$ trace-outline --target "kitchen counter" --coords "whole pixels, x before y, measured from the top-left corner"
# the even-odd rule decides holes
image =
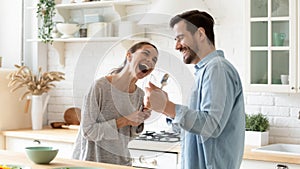
[[[1,164],[27,166],[31,167],[31,169],[47,169],[61,167],[77,167],[81,166],[88,167],[97,167],[105,169],[137,169],[134,167],[123,166],[110,164],[102,163],[90,162],[86,161],[82,161],[70,159],[56,158],[49,164],[42,164],[44,165],[35,164],[32,162],[27,158],[25,153],[15,152],[10,151],[0,150],[0,162]]]
[[[259,147],[251,146],[245,146],[243,159],[250,160],[270,161],[275,162],[287,163],[296,164],[300,164],[300,156],[294,155],[277,154],[269,153],[257,152],[253,152],[252,149],[257,148]]]
[[[4,131],[0,131],[0,135],[1,133],[5,136],[16,137],[21,138],[25,138],[32,139],[32,138],[36,139],[52,141],[70,143],[74,143],[76,139],[76,137],[78,130],[68,129],[55,129],[48,127],[46,127],[41,130],[34,130],[28,129],[16,130]]]
[[[74,143],[78,130],[68,129],[53,129],[48,127],[42,130],[30,130],[30,129],[10,131],[1,131],[5,138],[5,136],[33,139],[32,138],[52,141],[61,142]],[[275,162],[289,163],[296,164],[300,164],[300,156],[293,155],[273,154],[268,153],[256,152],[251,151],[252,149],[258,147],[250,146],[245,146],[243,159],[248,160],[270,161]],[[138,140],[134,140],[129,143],[129,148],[134,149],[141,149],[150,150],[175,152],[180,153],[180,144],[176,143],[167,143],[155,142]]]

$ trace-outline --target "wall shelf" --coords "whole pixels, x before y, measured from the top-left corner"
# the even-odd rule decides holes
[[[149,38],[139,37],[88,37],[86,38],[70,38],[66,39],[58,38],[53,39],[53,43],[51,45],[57,52],[59,56],[59,62],[61,66],[65,66],[65,43],[79,43],[98,42],[119,42],[125,45],[126,45],[129,43],[131,44],[138,41],[147,41],[151,40]],[[43,42],[39,39],[29,39],[26,41],[31,42],[38,42],[42,43]]]
[[[112,1],[112,0],[110,1],[103,1],[85,2],[79,3],[61,4],[57,4],[56,7],[58,9],[74,9],[91,8],[95,8],[108,6],[119,5],[143,5],[148,4],[151,2],[148,0],[118,0]]]
[[[102,11],[98,11],[103,9],[109,14],[105,17],[108,17],[107,21],[117,20],[127,15],[126,6],[139,5],[146,5],[152,2],[149,0],[103,0],[99,1],[86,2],[76,3],[72,3],[56,4],[55,7],[58,11],[57,15],[61,15],[57,17],[62,17],[66,22],[77,12],[82,10],[86,12],[95,12],[95,8],[99,16]],[[142,41],[149,40],[148,38],[138,37],[136,34],[131,36],[121,37],[93,37],[81,38],[77,37],[65,39],[59,38],[54,38],[51,45],[57,52],[59,56],[59,61],[60,65],[65,66],[65,43],[78,43],[101,42],[120,42],[125,47],[127,47],[134,42],[138,41]],[[27,42],[33,42],[42,43],[41,39],[27,39]],[[32,10],[37,8],[32,5],[26,8]]]

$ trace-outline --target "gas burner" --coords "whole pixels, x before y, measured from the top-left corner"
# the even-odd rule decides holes
[[[178,133],[169,132],[163,131],[157,132],[159,133],[152,131],[145,131],[147,132],[140,135],[135,139],[138,140],[151,141],[164,142],[179,142],[180,140],[180,134]]]

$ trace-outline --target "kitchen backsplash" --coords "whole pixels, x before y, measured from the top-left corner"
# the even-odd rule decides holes
[[[55,121],[63,121],[63,113],[67,108],[75,106],[81,107],[82,98],[87,88],[94,79],[100,76],[107,74],[110,69],[122,63],[125,56],[125,49],[120,45],[111,50],[104,56],[103,54],[111,46],[115,46],[114,42],[94,42],[86,44],[79,42],[73,43],[65,43],[65,67],[61,67],[57,53],[50,47],[48,53],[48,69],[62,71],[66,73],[66,80],[57,84],[57,88],[50,92],[51,97],[48,106],[48,113],[47,115],[48,123]],[[268,116],[271,124],[270,133],[270,143],[300,143],[300,121],[298,117],[300,109],[300,94],[285,94],[263,93],[253,93],[245,92],[246,113],[249,114],[260,112]],[[243,80],[245,72],[245,34],[243,30],[245,30],[245,25],[243,25],[244,15],[239,15],[244,13],[244,2],[237,0],[233,0],[227,5],[235,6],[234,10],[225,17],[220,17],[215,29],[217,48],[225,50],[225,55],[237,68]],[[179,87],[186,88],[193,82],[186,78],[192,76],[192,67],[181,68],[177,70],[172,69],[174,60],[181,61],[180,55],[174,51],[174,43],[170,39],[160,40],[160,37],[152,37],[163,53],[160,57],[161,63],[158,67],[162,70],[160,77],[164,70],[174,76],[169,83],[169,87],[165,89],[170,93],[170,98],[176,101],[185,103],[188,94]],[[169,129],[165,122],[165,117],[157,115],[150,120],[147,127],[151,130],[154,129],[160,130],[162,128]],[[86,58],[88,61],[99,60],[99,57],[104,58],[98,66],[98,62],[91,65],[84,62]],[[145,6],[141,6],[141,11],[145,10]],[[171,58],[173,55],[177,55],[177,59]],[[140,12],[136,7],[134,12]],[[170,56],[165,56],[172,50]],[[178,71],[178,73],[170,72],[172,71]],[[238,6],[242,7],[239,9],[236,8]],[[132,11],[128,8],[127,12]]]

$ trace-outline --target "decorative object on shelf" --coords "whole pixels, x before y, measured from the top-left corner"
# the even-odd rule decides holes
[[[27,95],[31,94],[32,98],[31,116],[32,118],[32,129],[36,130],[38,129],[42,129],[43,117],[43,113],[44,113],[49,99],[49,95],[46,95],[44,102],[43,99],[43,94],[46,94],[50,89],[55,87],[55,85],[51,82],[64,80],[64,73],[56,71],[48,72],[44,72],[43,74],[41,67],[40,67],[37,75],[33,74],[29,67],[25,66],[14,65],[19,70],[14,71],[9,74],[7,78],[11,80],[8,84],[8,87],[16,86],[10,90],[13,92],[20,88],[26,87],[28,91],[24,93],[20,98],[20,100],[24,99]]]
[[[257,114],[251,115],[247,115],[246,113],[246,125],[245,140],[245,144],[247,145],[251,145],[260,146],[267,145],[269,141],[269,132],[267,131],[269,128],[269,120],[263,114],[259,113]]]
[[[52,33],[52,37],[55,38],[59,38],[61,35],[62,34],[58,32],[56,24],[57,26],[58,22],[57,21],[54,25],[54,26],[51,33]]]
[[[289,85],[289,75],[281,74],[283,75],[280,75],[281,80],[281,84],[287,85],[288,83]]]
[[[58,31],[62,34],[61,38],[73,38],[75,33],[79,31],[80,27],[80,25],[76,23],[58,23],[56,26]]]
[[[87,37],[106,37],[107,35],[107,23],[105,22],[97,22],[93,23],[89,23],[87,27]]]
[[[39,0],[37,4],[37,17],[42,20],[41,21],[39,27],[38,38],[39,38],[45,43],[50,43],[50,45],[53,41],[52,32],[52,30],[54,26],[53,18],[55,15],[56,14],[55,9],[55,0]]]
[[[273,45],[276,46],[283,46],[285,38],[286,38],[286,34],[285,33],[281,33],[275,32],[273,34]]]
[[[82,38],[87,37],[87,28],[85,27],[81,27],[79,31],[80,37]]]

